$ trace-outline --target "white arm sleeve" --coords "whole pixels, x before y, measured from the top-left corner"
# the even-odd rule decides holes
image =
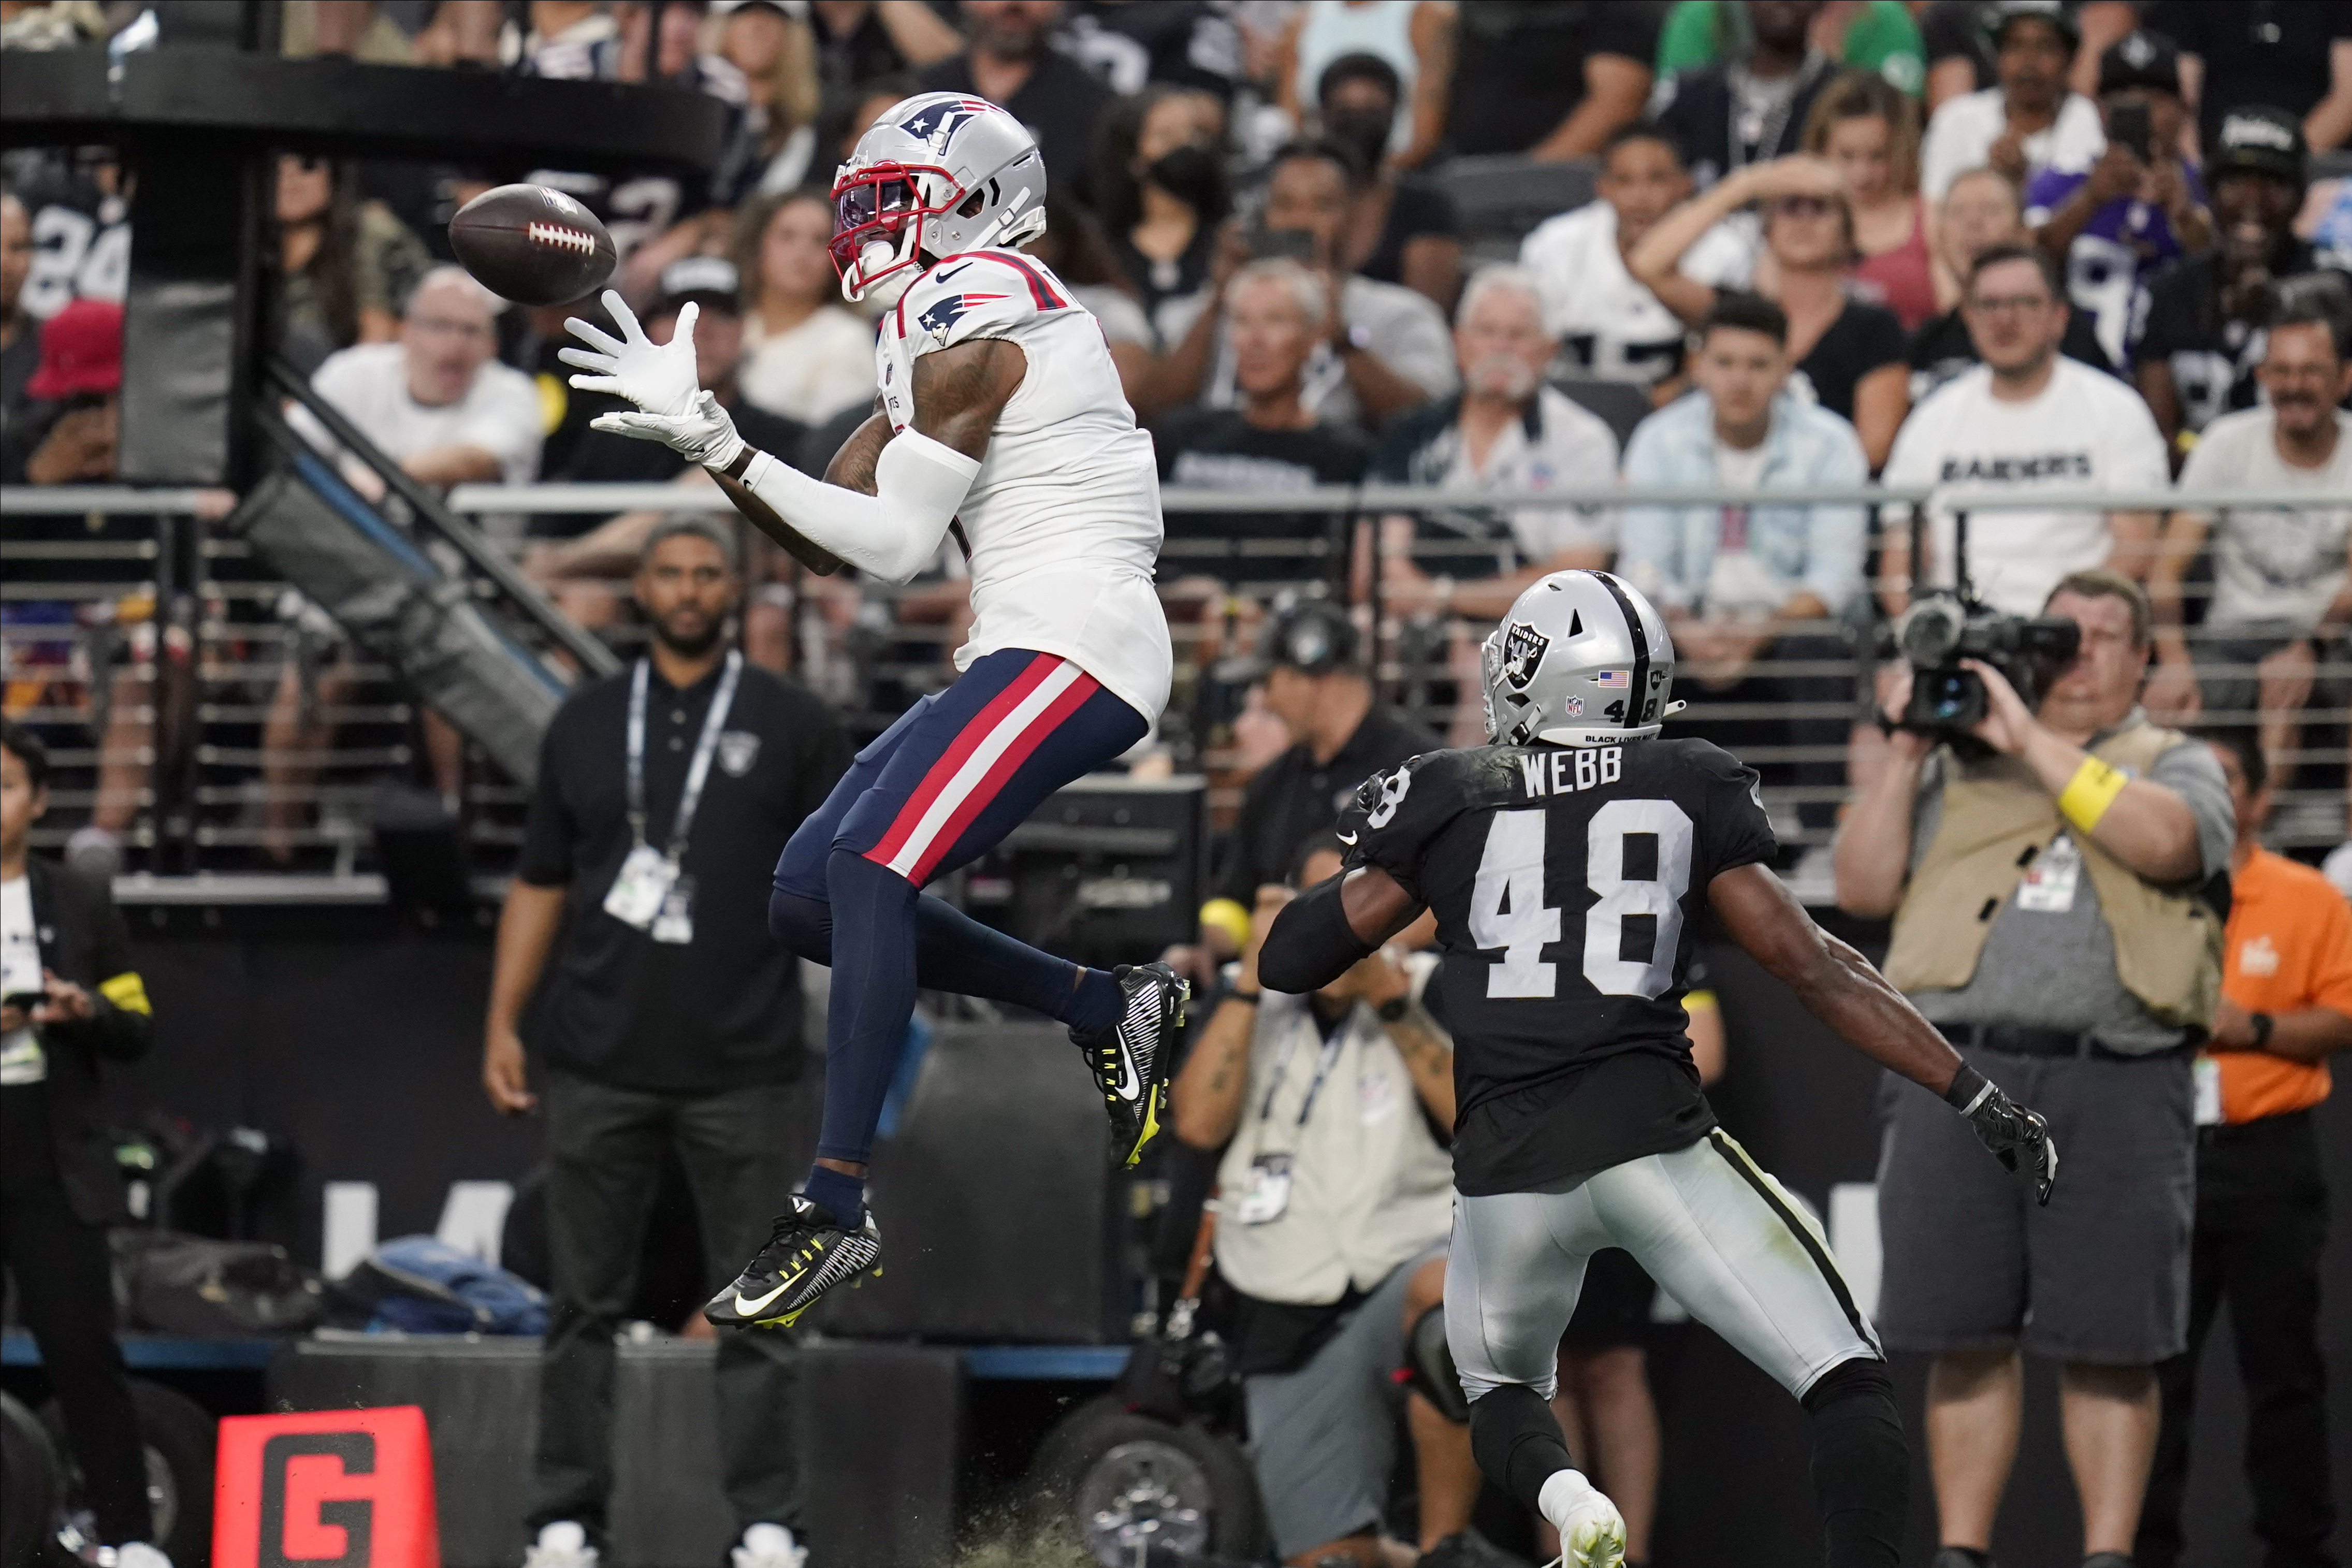
[[[740,482],[804,537],[857,569],[893,583],[908,582],[930,563],[980,468],[980,462],[910,428],[901,429],[884,447],[876,467],[877,494],[871,497],[814,479],[764,453],[755,455]]]

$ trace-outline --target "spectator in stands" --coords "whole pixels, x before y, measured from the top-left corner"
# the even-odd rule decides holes
[[[1207,283],[1220,226],[1231,207],[1219,142],[1223,116],[1214,100],[1188,89],[1154,85],[1118,104],[1108,115],[1093,186],[1113,248],[1149,315],[1155,315],[1165,301],[1192,295]]]
[[[919,70],[955,56],[962,46],[955,29],[930,6],[877,3],[874,0],[811,0],[808,14],[821,88],[823,129],[820,135],[829,147],[845,139],[852,143],[870,121],[855,123],[855,110],[877,81]],[[910,86],[908,91],[893,94],[893,102],[921,89]]]
[[[433,264],[425,245],[382,203],[359,199],[354,172],[322,158],[286,154],[278,159],[275,209],[278,231],[280,294],[278,304],[279,347],[299,368],[312,372],[331,352],[358,343],[388,342],[398,336],[400,315],[409,292]]]
[[[375,0],[288,0],[281,12],[280,52],[288,58],[334,57],[369,64],[404,65],[415,62],[411,40],[397,23],[383,13]]]
[[[436,489],[465,482],[525,483],[535,478],[541,440],[540,397],[529,378],[495,360],[497,300],[459,267],[442,266],[426,272],[408,296],[397,342],[362,343],[330,355],[311,377],[311,388],[411,477]],[[355,458],[344,461],[345,477],[371,500],[382,499],[383,481]],[[289,417],[317,447],[332,451],[337,444],[307,411],[297,406]]]
[[[2316,670],[2352,617],[2352,508],[2316,505],[2305,508],[2181,510],[2171,513],[2149,577],[2159,661],[2150,678],[2146,700],[2158,713],[2259,714],[2261,744],[2272,760],[2267,772],[2284,786],[2293,780],[2302,710],[2312,696]],[[2183,492],[2218,499],[2250,490],[2309,489],[2340,495],[2352,490],[2352,416],[2336,405],[2352,394],[2345,314],[2316,298],[2291,300],[2270,327],[2261,372],[2262,405],[2215,419],[2198,441],[2179,479]],[[2212,552],[2212,594],[2203,621],[2199,656],[2193,659],[2184,626],[2183,579],[2209,542]]]
[[[1619,446],[1609,426],[1542,380],[1559,345],[1544,330],[1535,279],[1518,268],[1496,265],[1479,269],[1464,292],[1454,335],[1464,391],[1402,416],[1381,431],[1372,476],[1377,481],[1454,489],[1606,489],[1615,481]],[[1550,571],[1606,567],[1618,541],[1616,519],[1603,509],[1523,506],[1502,511],[1473,508],[1389,519],[1381,560],[1381,603],[1395,614],[1453,616],[1490,622],[1502,616],[1525,587]]]
[[[24,399],[18,417],[10,422],[5,453],[0,453],[0,480],[14,484],[49,485],[109,482],[114,479],[118,441],[123,309],[119,303],[93,298],[74,299],[28,336],[39,353],[23,385]]]
[[[1917,16],[1927,68],[1925,108],[1928,117],[1952,99],[1998,85],[1992,49],[1981,25],[1983,0],[1931,0]]]
[[[1171,85],[1208,94],[1222,107],[1232,100],[1243,73],[1242,33],[1225,5],[1208,0],[1164,0],[1153,5],[1135,5],[1124,0],[1081,0],[1069,10],[1063,47],[1098,75],[1115,94],[1123,98],[1141,90],[1148,82]]]
[[[1210,283],[1189,301],[1171,301],[1161,312],[1161,331],[1175,342],[1162,367],[1157,403],[1163,406],[1198,397],[1218,408],[1237,402],[1224,294],[1238,249],[1265,248],[1274,256],[1300,253],[1323,282],[1327,310],[1301,396],[1306,407],[1321,421],[1371,426],[1428,399],[1454,390],[1453,358],[1442,312],[1416,290],[1347,272],[1339,259],[1339,246],[1360,174],[1350,153],[1329,142],[1299,142],[1283,149],[1272,165],[1260,232],[1248,237],[1234,232],[1213,264]]]
[[[1392,74],[1387,84],[1391,114],[1377,144],[1364,145],[1321,120],[1320,134],[1349,144],[1367,169],[1378,169],[1390,161],[1411,168],[1427,161],[1445,127],[1448,110],[1445,63],[1457,23],[1454,8],[1433,0],[1309,0],[1298,8],[1282,36],[1274,75],[1276,100],[1296,127],[1306,128],[1310,108],[1328,115],[1324,98],[1329,68],[1343,59],[1367,56],[1383,62]],[[1409,104],[1409,112],[1398,119],[1396,110]]]
[[[1626,258],[1654,227],[1689,195],[1692,185],[1673,140],[1644,121],[1614,132],[1601,158],[1596,200],[1539,224],[1522,242],[1518,263],[1536,279],[1543,299],[1546,331],[1562,343],[1561,366],[1571,374],[1654,388],[1660,397],[1679,389],[1686,330],[1673,311],[1627,270]],[[1688,245],[1677,269],[1685,278],[1709,288],[1746,288],[1753,273],[1756,247],[1750,227],[1743,222],[1720,224]]]
[[[1937,229],[1938,293],[1951,289],[1955,307],[1921,325],[1911,336],[1906,353],[1911,370],[1910,390],[1913,405],[1923,403],[1932,392],[1981,362],[1957,299],[1961,284],[1979,257],[1995,247],[2029,244],[2018,188],[2004,175],[1987,167],[1958,175],[1944,198]],[[2114,376],[2117,372],[2100,346],[2090,314],[2070,307],[2060,345],[2061,354]]]
[[[2039,244],[2065,268],[2071,300],[2093,320],[2103,350],[2115,364],[2129,367],[2129,330],[2146,309],[2147,283],[2185,254],[2206,251],[2212,240],[2212,224],[2198,174],[2179,150],[2188,113],[2181,99],[2177,51],[2160,36],[2138,30],[2109,47],[2100,61],[2099,109],[2111,132],[2116,114],[2129,111],[2148,128],[2147,142],[2137,148],[2112,139],[2088,170],[2044,169],[2027,186],[2025,219]]]
[[[1814,101],[1838,72],[1835,61],[1809,44],[1809,32],[1825,0],[1744,0],[1740,42],[1720,60],[1661,79],[1650,109],[1660,128],[1675,137],[1696,184],[1703,190],[1727,174],[1800,151]]]
[[[2031,1094],[2065,1157],[2066,1175],[2045,1207],[2026,1202],[1933,1098],[1893,1081],[1884,1086],[1878,1211],[1885,1266],[1877,1323],[1888,1350],[1932,1353],[1925,1427],[1945,1562],[1985,1563],[2021,1418],[2023,1352],[2060,1362],[2060,1418],[2084,1521],[2083,1552],[2095,1568],[2128,1563],[2159,1417],[2154,1367],[2184,1349],[2195,1176],[2190,1046],[2208,1026],[2221,973],[2221,929],[2207,889],[2229,868],[2234,822],[2225,782],[2209,747],[2150,722],[2136,702],[2148,644],[2147,601],[2131,579],[2096,569],[2062,578],[2046,608],[2078,624],[2082,650],[2032,710],[1991,667],[1977,663],[1989,714],[1971,732],[1991,751],[1979,762],[1907,730],[1891,736],[1885,766],[1848,808],[1834,851],[1837,902],[1851,914],[1895,921],[1885,973],[1984,1075]],[[1971,281],[1972,301],[2024,293],[2005,260]],[[1907,665],[1889,689],[1884,712],[1897,717],[1910,696]],[[2039,454],[2070,448],[2054,421]]]
[[[575,689],[546,733],[520,860],[501,916],[483,1047],[483,1087],[495,1110],[515,1116],[540,1109],[522,1036],[526,1005],[548,1122],[547,1194],[553,1311],[541,1352],[539,1436],[526,1511],[528,1568],[593,1568],[608,1543],[614,1358],[659,1170],[674,1150],[696,1197],[709,1277],[767,1234],[768,1215],[792,1182],[793,1082],[803,1068],[797,961],[768,936],[770,870],[788,837],[824,798],[848,761],[838,721],[802,687],[744,663],[725,639],[742,584],[726,534],[703,521],[673,521],[647,539],[634,586],[654,637],[634,669]],[[740,1541],[734,1568],[799,1568],[802,1496],[798,1451],[778,1413],[790,1407],[796,1345],[787,1335],[738,1333],[719,1342],[715,1383],[724,1491]]]
[[[2067,78],[2081,37],[2076,19],[2055,0],[1997,0],[1983,15],[1993,43],[1999,85],[1950,99],[1936,109],[1927,125],[1921,150],[1921,186],[1929,201],[1940,203],[1958,174],[1982,165],[1998,169],[2021,188],[2044,167],[2082,168],[2095,161],[2105,142],[2093,100],[2069,89]]]
[[[2151,284],[2145,322],[2135,346],[2134,377],[2169,443],[2185,457],[2184,432],[2194,435],[2223,413],[2254,405],[2267,320],[2275,304],[2278,280],[2311,271],[2316,262],[2310,246],[2296,237],[2292,226],[2305,190],[2305,149],[2298,120],[2284,110],[2258,105],[2234,109],[2221,120],[2204,170],[2217,238],[2212,251],[2184,261]]]
[[[1593,155],[1607,144],[1612,133],[1637,120],[1651,91],[1657,30],[1653,8],[1638,0],[1590,0],[1579,5],[1559,5],[1548,0],[1484,0],[1458,11],[1443,148],[1447,154],[1525,153],[1539,161],[1557,162]]]
[[[1095,215],[1073,198],[1049,189],[1046,198],[1047,228],[1023,247],[1063,280],[1074,299],[1094,315],[1101,328],[1129,401],[1139,416],[1148,418],[1156,411],[1149,401],[1157,361],[1157,337],[1135,289]]]
[[[151,1007],[108,882],[84,878],[29,851],[30,830],[47,806],[48,755],[39,741],[14,721],[0,720],[0,1253],[13,1278],[19,1317],[32,1333],[47,1379],[56,1392],[91,1521],[84,1562],[126,1568],[171,1568],[156,1545],[138,1415],[115,1335],[116,1310],[107,1226],[131,1224],[107,1102],[110,1064],[137,1060],[152,1043]],[[26,1501],[26,1476],[11,1473],[12,1504]],[[34,1537],[53,1528],[44,1513]]]
[[[526,25],[519,30],[509,19],[500,37],[500,55],[527,74],[566,79],[592,79],[604,74],[594,57],[600,46],[609,46],[619,37],[619,23],[609,8],[592,0],[530,0],[524,12]]]
[[[1286,259],[1251,262],[1229,284],[1224,312],[1237,405],[1203,407],[1170,417],[1158,444],[1163,481],[1182,487],[1256,491],[1285,491],[1361,482],[1370,460],[1370,442],[1353,426],[1321,423],[1305,401],[1307,368],[1321,346],[1329,308],[1325,278]],[[1189,572],[1213,572],[1225,584],[1329,579],[1333,574],[1327,516],[1277,511],[1264,513],[1171,514],[1167,524],[1171,546],[1162,555]]]
[[[1909,405],[1903,329],[1892,311],[1853,297],[1843,276],[1855,253],[1853,218],[1838,169],[1824,161],[1801,154],[1744,168],[1660,221],[1627,258],[1633,275],[1695,330],[1706,319],[1719,290],[1678,270],[1683,258],[1712,227],[1753,200],[1764,205],[1763,244],[1771,267],[1759,270],[1759,288],[1788,314],[1789,349],[1815,401],[1854,426],[1874,470],[1885,463]]]
[[[1995,245],[1976,258],[1961,308],[1982,364],[1949,382],[1917,406],[1905,425],[1883,477],[1889,487],[1983,486],[2019,493],[2162,490],[2169,481],[2159,435],[2147,407],[2129,388],[2057,353],[2068,312],[2054,264],[2037,247]],[[2073,574],[2104,566],[2133,580],[2145,574],[2155,536],[2155,514],[2137,510],[2055,510],[1979,511],[1971,520],[1969,576],[1984,600],[2009,614],[2035,615],[2054,585]],[[1929,584],[1947,586],[1954,581],[1954,527],[1950,513],[1938,506],[1931,516]],[[1906,531],[1889,518],[1880,577],[1890,594],[1913,576]]]
[[[1452,1223],[1450,1142],[1454,1110],[1451,1038],[1421,1003],[1434,958],[1376,952],[1307,997],[1265,993],[1255,969],[1259,945],[1291,891],[1339,875],[1344,847],[1326,829],[1297,858],[1289,885],[1261,888],[1236,983],[1223,994],[1171,1090],[1174,1131],[1189,1148],[1222,1153],[1214,1263],[1235,1297],[1231,1340],[1247,1405],[1252,1459],[1276,1552],[1285,1563],[1381,1565],[1396,1560],[1383,1541],[1401,1366],[1417,1372],[1403,1402],[1421,1479],[1418,1544],[1433,1563],[1466,1548],[1439,1543],[1467,1530],[1479,1480],[1470,1451],[1466,1405],[1434,1381],[1452,1374],[1451,1360],[1423,1345],[1443,1342],[1444,1251]]]
[[[1310,599],[1286,611],[1268,626],[1260,647],[1265,707],[1289,729],[1292,744],[1252,775],[1234,826],[1219,847],[1212,898],[1203,905],[1199,945],[1171,949],[1166,956],[1205,990],[1216,965],[1240,954],[1255,929],[1252,911],[1259,888],[1286,880],[1307,840],[1335,825],[1340,808],[1370,775],[1435,746],[1434,739],[1379,703],[1360,648],[1361,639],[1350,617],[1336,605]]]
[[[2319,1338],[2320,1262],[2328,1230],[2328,1194],[2312,1110],[2330,1094],[2329,1058],[2352,1046],[2352,909],[2319,872],[2263,848],[2260,835],[2273,798],[2263,752],[2242,729],[2208,737],[2229,784],[2236,822],[2220,1002],[2198,1066],[2196,1210],[2186,1350],[2158,1367],[2163,1415],[2134,1555],[2135,1568],[2176,1568],[2182,1553],[2181,1513],[2189,1463],[2195,1384],[2205,1342],[2226,1300],[2246,1405],[2245,1470],[2253,1496],[2253,1527],[2270,1563],[2327,1563],[2334,1520],[2323,1356]]]
[[[1903,93],[1916,98],[1926,77],[1920,30],[1902,0],[1832,0],[1818,7],[1810,33],[1812,47],[1849,69],[1878,76]],[[1742,37],[1754,32],[1747,10],[1725,0],[1675,0],[1662,29],[1655,65],[1661,81],[1678,72],[1696,70],[1738,53]]]
[[[2249,103],[2276,104],[2299,122],[2308,146],[2323,151],[2342,148],[2352,132],[2352,16],[2336,5],[2273,5],[2264,7],[2258,22],[2237,6],[2161,0],[2147,7],[2147,26],[2177,41],[2191,80],[2189,97],[2199,110],[2200,141],[2209,156],[2220,143],[2225,116]]]
[[[1392,67],[1377,55],[1359,53],[1340,57],[1323,70],[1317,95],[1318,122],[1326,136],[1353,149],[1365,174],[1358,188],[1340,247],[1350,270],[1380,282],[1406,285],[1425,296],[1443,311],[1451,310],[1461,282],[1462,247],[1454,205],[1440,186],[1423,178],[1402,174],[1387,160],[1383,152],[1401,101],[1402,85]]]
[[[1846,277],[1856,296],[1891,310],[1906,333],[1916,330],[1943,307],[1928,243],[1928,211],[1918,189],[1919,132],[1916,102],[1878,76],[1851,70],[1830,84],[1816,101],[1804,127],[1803,150],[1839,170],[1853,218],[1855,256]]]
[[[744,0],[726,12],[720,26],[719,54],[743,76],[745,110],[714,184],[714,196],[721,205],[733,205],[750,197],[790,192],[824,173],[818,161],[820,94],[814,44],[808,22],[777,0]]]
[[[821,192],[804,190],[761,197],[740,210],[735,225],[735,268],[742,282],[744,359],[739,373],[745,400],[769,413],[812,427],[823,424],[846,409],[870,404],[876,393],[873,331],[844,305],[827,247],[835,223],[830,198]]]
[[[5,447],[9,431],[21,413],[25,384],[39,364],[41,326],[24,307],[24,291],[34,253],[29,216],[23,202],[11,191],[0,189],[0,447]]]
[[[1094,153],[1097,123],[1111,100],[1109,93],[1084,67],[1052,47],[1051,35],[1062,10],[1060,0],[960,0],[968,46],[962,54],[935,63],[919,73],[923,90],[972,93],[1005,108],[1034,132],[1047,170],[1049,183],[1075,192],[1083,186],[1086,161]]]
[[[1833,821],[1843,783],[1842,751],[1850,723],[1836,709],[1853,691],[1853,649],[1834,623],[1862,594],[1867,529],[1863,507],[1771,504],[1770,490],[1853,489],[1868,483],[1868,460],[1850,424],[1791,390],[1790,323],[1781,307],[1759,296],[1728,292],[1718,296],[1701,323],[1693,376],[1699,390],[1643,420],[1627,447],[1624,468],[1630,500],[1624,512],[1617,570],[1657,604],[1671,627],[1681,677],[1696,682],[1706,703],[1800,704],[1805,716],[1757,722],[1743,719],[1696,728],[1726,746],[1803,747],[1808,755],[1780,778],[1809,791],[1800,814],[1808,827],[1826,827]],[[1753,494],[1757,504],[1682,507],[1643,505],[1642,489],[1709,487]]]

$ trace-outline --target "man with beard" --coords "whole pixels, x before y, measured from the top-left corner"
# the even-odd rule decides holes
[[[2264,358],[2267,322],[2276,303],[2276,280],[2314,269],[2313,250],[2291,228],[2305,190],[2305,142],[2301,123],[2288,111],[2263,104],[2231,109],[2224,117],[2205,170],[2217,242],[2213,250],[2167,271],[2151,288],[2145,326],[2135,350],[2137,381],[2179,463],[2193,442],[2184,441],[2226,412],[2252,407],[2258,401],[2257,372]]]
[[[793,831],[824,798],[848,760],[844,734],[825,708],[795,682],[747,664],[725,638],[741,591],[728,536],[706,521],[679,520],[659,525],[645,543],[633,588],[652,636],[635,668],[573,692],[545,736],[522,855],[501,915],[484,1046],[484,1089],[502,1115],[547,1114],[546,1211],[554,1313],[543,1344],[539,1445],[527,1507],[527,1568],[593,1568],[607,1546],[615,1334],[631,1308],[651,1205],[671,1151],[682,1162],[699,1219],[710,1289],[767,1238],[770,1215],[809,1152],[793,1144],[793,1084],[803,1062],[796,959],[766,932],[770,870]],[[740,1536],[731,1568],[800,1568],[797,1460],[792,1446],[792,1341],[782,1334],[728,1335],[718,1348],[716,1398],[726,1493]],[[629,891],[666,871],[668,892],[650,912],[636,908]],[[526,1069],[525,1005],[536,1066]]]
[[[1969,170],[1987,165],[2005,174],[2021,190],[2043,168],[2084,168],[2099,157],[2105,141],[2096,105],[2087,97],[2069,90],[2068,75],[2082,38],[2077,19],[2057,0],[1999,0],[1982,10],[1983,26],[1992,44],[1999,85],[1949,99],[1934,111],[1920,151],[1920,189],[1930,203],[1940,205],[1957,176]]]

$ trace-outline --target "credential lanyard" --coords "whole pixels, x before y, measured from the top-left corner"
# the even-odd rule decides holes
[[[664,856],[674,865],[682,858],[698,803],[738,684],[743,659],[739,650],[729,650],[720,681],[711,700],[684,784]],[[641,658],[634,671],[626,734],[626,782],[628,815],[635,845],[646,845],[644,757],[650,660]]]
[[[1322,1044],[1317,1068],[1301,1105],[1295,1126],[1303,1127],[1310,1113],[1319,1091],[1336,1061],[1349,1022],[1344,1020]],[[1295,1029],[1286,1033],[1261,1108],[1259,1121],[1265,1123],[1270,1121],[1275,1099],[1286,1078],[1297,1037]]]

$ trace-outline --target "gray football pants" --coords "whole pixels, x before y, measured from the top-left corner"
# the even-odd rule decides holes
[[[1558,1346],[1577,1301],[1590,1256],[1611,1246],[1622,1247],[1695,1316],[1801,1399],[1823,1374],[1850,1359],[1883,1359],[1876,1335],[1832,1260],[1825,1237],[1804,1209],[1729,1136],[1717,1129],[1683,1150],[1626,1161],[1562,1190],[1464,1196],[1458,1200],[1445,1284],[1447,1338],[1466,1393],[1473,1401],[1501,1384],[1526,1384],[1549,1400],[1554,1391]]]

